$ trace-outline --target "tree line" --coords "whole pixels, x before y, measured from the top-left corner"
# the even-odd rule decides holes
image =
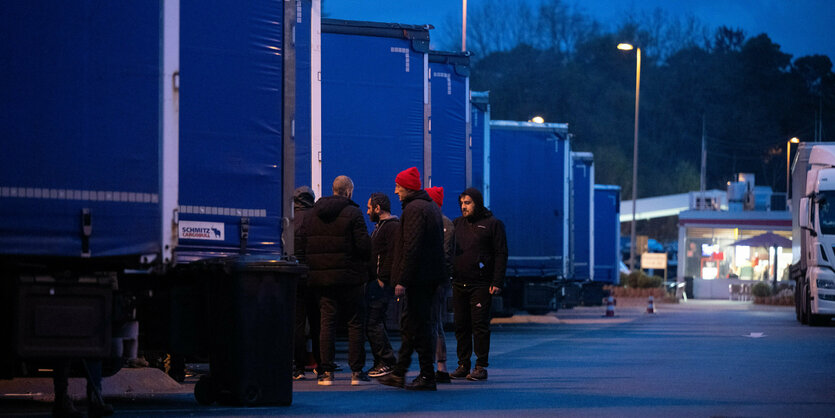
[[[638,198],[698,190],[700,183],[701,141],[704,132],[707,144],[706,187],[723,189],[740,172],[756,173],[758,185],[770,185],[775,192],[786,191],[786,141],[793,136],[805,141],[831,140],[835,122],[835,79],[830,58],[821,54],[794,58],[764,34],[750,36],[740,29],[723,26],[711,31],[692,16],[674,17],[661,10],[628,16],[615,29],[608,29],[578,8],[560,0],[544,0],[533,7],[523,2],[485,0],[468,9],[467,48],[474,53],[470,88],[490,92],[493,119],[528,120],[537,114],[550,122],[569,122],[573,149],[595,153],[597,183],[621,185],[624,199],[631,199],[631,182],[635,88],[635,51],[625,53],[616,49],[618,42],[630,42],[642,48]],[[441,49],[460,50],[459,18],[451,16],[439,34]]]

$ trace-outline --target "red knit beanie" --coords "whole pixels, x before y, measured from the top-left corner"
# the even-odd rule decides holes
[[[440,207],[442,207],[443,201],[444,191],[443,187],[439,187],[431,187],[426,189],[426,191],[429,195],[432,200]]]
[[[397,175],[395,180],[397,184],[407,189],[414,190],[420,190],[421,186],[420,173],[416,167],[411,167],[401,172]]]

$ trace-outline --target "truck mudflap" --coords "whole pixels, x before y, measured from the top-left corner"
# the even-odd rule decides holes
[[[55,360],[63,359],[78,360],[82,359],[103,360],[103,373],[105,377],[115,374],[121,367],[123,361],[118,350],[114,350],[119,339],[114,340],[114,300],[120,297],[115,294],[117,280],[114,273],[69,276],[26,272],[9,268],[4,270],[2,281],[2,319],[0,323],[0,332],[7,337],[0,346],[0,378],[9,378],[39,375],[50,372]],[[83,376],[79,369],[71,371],[73,376]]]
[[[114,279],[110,277],[84,277],[72,280],[62,280],[47,276],[23,276],[18,280],[15,307],[17,320],[14,333],[14,343],[17,356],[24,359],[41,358],[104,358],[110,356],[111,346],[111,330],[112,306]]]

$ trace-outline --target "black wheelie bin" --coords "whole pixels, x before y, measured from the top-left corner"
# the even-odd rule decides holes
[[[297,280],[308,268],[295,262],[273,256],[246,255],[210,261],[214,268],[208,268],[206,280],[210,280],[209,301],[209,348],[210,374],[201,377],[194,390],[197,401],[202,404],[218,403],[232,405],[291,405],[292,398],[293,324]]]

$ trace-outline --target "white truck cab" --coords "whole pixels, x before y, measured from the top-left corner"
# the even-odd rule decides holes
[[[793,197],[793,217],[793,254],[792,277],[797,281],[795,296],[797,316],[801,323],[815,325],[831,319],[835,312],[835,143],[816,143],[800,145],[793,171],[794,180],[792,193]],[[801,190],[796,186],[803,186]]]

